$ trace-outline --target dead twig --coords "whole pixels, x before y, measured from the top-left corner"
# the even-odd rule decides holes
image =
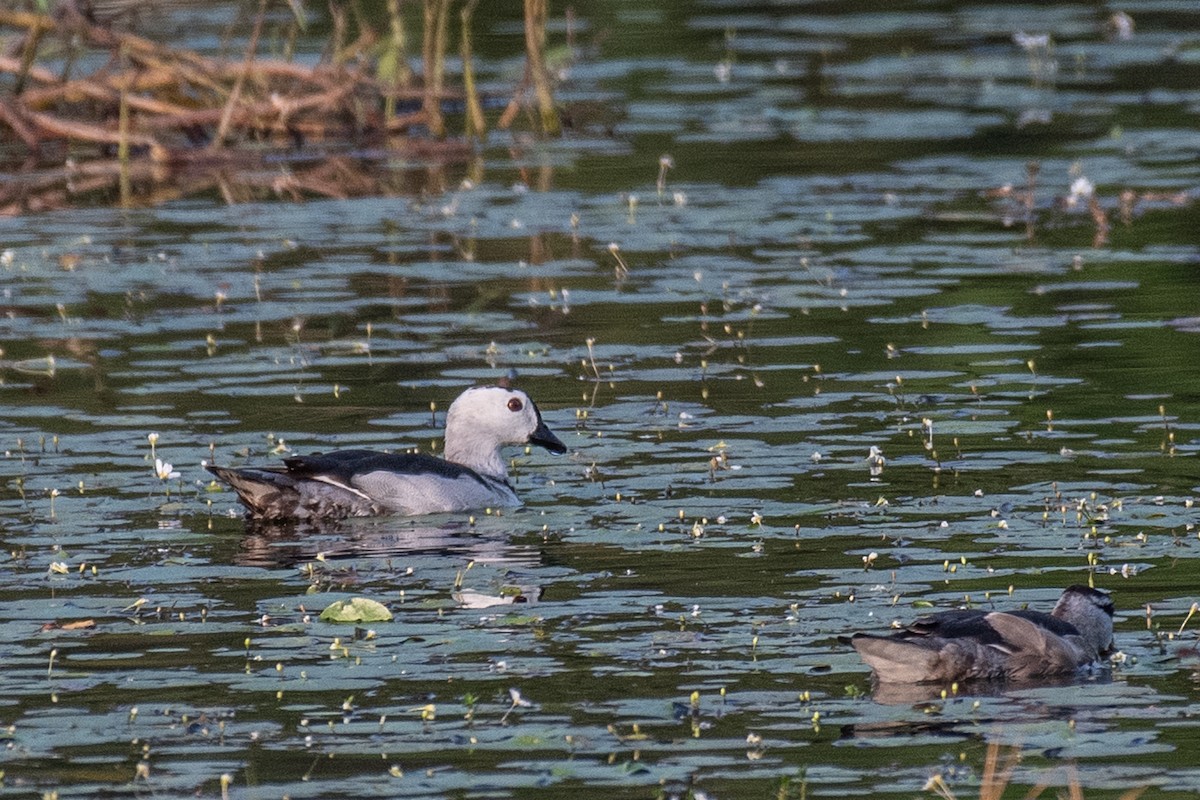
[[[22,121],[27,127],[55,137],[85,141],[109,145],[120,145],[121,139],[119,132],[95,125],[69,120],[64,120],[46,113],[25,110],[22,114]],[[139,134],[130,134],[127,142],[136,147],[146,149],[151,159],[155,161],[166,162],[170,157],[169,151],[153,137]]]
[[[236,78],[233,88],[224,107],[223,112],[211,145],[215,148],[222,147],[229,130],[232,115],[235,107],[239,101],[246,79],[250,72],[261,33],[266,12],[267,0],[260,0],[259,5],[250,39],[247,45],[243,68]]]

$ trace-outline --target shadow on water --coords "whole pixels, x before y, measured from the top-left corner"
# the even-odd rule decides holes
[[[294,567],[317,559],[332,562],[362,559],[433,555],[485,564],[527,567],[535,566],[541,558],[536,547],[512,543],[502,534],[479,532],[474,525],[464,520],[450,520],[439,526],[433,526],[401,517],[377,519],[354,519],[331,521],[325,524],[284,524],[245,520],[246,535],[242,538],[236,563],[245,566],[285,568]]]
[[[875,682],[870,696],[878,703],[891,706],[925,706],[958,695],[967,698],[1004,697],[1022,706],[1021,714],[1035,715],[1031,707],[1041,705],[1041,702],[1032,702],[1027,708],[1022,698],[1030,694],[1031,689],[1053,689],[1057,687],[1085,687],[1112,683],[1111,670],[1098,670],[1096,674],[1084,676],[1056,676],[1035,681],[973,681],[951,686],[931,684],[904,684],[885,682]],[[1068,707],[1057,709],[1048,705],[1045,709],[1046,718],[1069,718],[1074,711]],[[867,731],[875,732],[875,728],[869,725],[854,727],[855,736]],[[903,728],[904,723],[897,723]]]

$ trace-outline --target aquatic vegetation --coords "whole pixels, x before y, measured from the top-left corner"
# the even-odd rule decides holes
[[[381,603],[370,598],[352,597],[332,603],[323,610],[319,616],[320,621],[334,623],[355,623],[389,621],[393,619],[392,613]]]
[[[241,59],[196,51],[136,33],[137,16],[119,8],[109,17],[64,0],[37,12],[0,8],[0,30],[15,39],[20,58],[0,58],[0,79],[11,92],[0,110],[0,126],[37,160],[65,144],[76,148],[66,171],[89,176],[90,190],[113,187],[124,206],[151,200],[134,186],[185,184],[211,169],[259,169],[282,153],[297,153],[296,163],[317,160],[318,166],[272,177],[269,185],[277,195],[299,197],[309,193],[335,197],[373,193],[381,187],[368,166],[352,167],[364,148],[383,148],[401,155],[416,152],[436,153],[440,159],[467,160],[472,152],[460,142],[447,142],[444,105],[465,98],[467,135],[482,138],[486,133],[485,111],[475,75],[470,29],[476,2],[465,4],[459,14],[463,87],[446,84],[450,0],[423,0],[421,4],[421,70],[419,80],[408,64],[409,3],[390,0],[379,22],[347,3],[332,3],[320,10],[330,16],[324,58],[315,64],[294,56],[293,42],[313,29],[301,2],[289,0],[291,19],[280,31],[269,0],[261,0],[251,18],[226,21],[247,25],[248,31]],[[546,0],[526,0],[524,9],[526,73],[496,125],[510,129],[525,106],[527,86],[532,88],[540,132],[553,137],[562,131],[546,59],[548,12]],[[78,189],[40,180],[0,192],[0,215],[62,206]],[[260,53],[265,40],[276,37],[288,43],[281,54]],[[90,157],[80,160],[84,145],[91,145]],[[424,131],[435,141],[421,141]]]
[[[1021,749],[1017,745],[1006,748],[996,742],[989,742],[986,750],[982,772],[979,777],[978,800],[1001,800],[1014,782],[1014,774],[1022,759]],[[935,773],[926,783],[924,790],[946,800],[959,800],[960,795],[955,793],[943,774]],[[1081,785],[1078,771],[1072,763],[1065,770],[1065,789],[1072,800],[1083,800],[1085,793]],[[1043,779],[1021,796],[1030,800],[1041,796],[1053,786],[1054,771],[1045,770]],[[1119,794],[1119,800],[1135,800],[1151,787],[1144,785]]]
[[[290,142],[274,161],[203,173],[181,186],[138,178],[146,154],[129,147],[131,206],[122,209],[116,146],[71,144],[76,172],[11,162],[0,193],[25,185],[26,208],[87,207],[0,220],[0,641],[3,792],[22,795],[545,797],[586,791],[625,798],[854,795],[914,797],[936,772],[958,798],[978,795],[989,743],[1022,748],[1004,795],[1071,793],[1110,798],[1147,784],[1164,797],[1195,795],[1198,778],[1183,758],[1195,741],[1198,423],[1192,86],[1200,82],[1182,34],[1198,23],[1180,3],[1125,8],[1138,25],[1129,39],[1092,6],[1059,4],[933,6],[653,3],[550,6],[545,55],[566,136],[542,137],[535,90],[524,74],[524,4],[400,1],[304,7],[311,29],[293,31],[292,7],[269,5],[253,63],[375,65],[380,88],[382,116],[424,113],[424,11],[445,34],[442,115],[449,136],[465,128],[460,13],[471,10],[471,56],[488,139],[413,150],[363,137],[358,158],[298,164]],[[512,374],[555,420],[573,420],[567,459],[546,471],[518,447],[503,460],[524,508],[288,525],[248,524],[200,463],[276,463],[279,456],[346,449],[439,453],[447,400],[460,388]],[[1050,608],[1064,585],[1090,582],[1117,597],[1114,663],[1101,679],[988,693],[963,684],[886,703],[842,634],[880,630],[936,609]],[[244,64],[258,3],[229,31],[226,4],[140,4],[139,26],[234,67],[223,102]],[[371,598],[393,616],[389,622],[321,622],[321,611],[348,598]],[[120,130],[121,99],[85,110]],[[1027,54],[1011,38],[1019,29],[1048,39]],[[71,43],[44,38],[38,60]],[[67,79],[93,74],[96,62],[77,63]],[[241,99],[260,91],[247,72]]]

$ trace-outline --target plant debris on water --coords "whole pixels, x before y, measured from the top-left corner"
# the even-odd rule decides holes
[[[459,140],[446,140],[445,103],[466,104],[468,133],[477,138],[486,136],[487,124],[471,58],[471,24],[476,1],[461,6],[458,22],[463,85],[451,86],[445,76],[452,0],[425,0],[420,18],[422,71],[412,69],[408,29],[416,22],[409,10],[418,4],[388,1],[385,14],[367,15],[352,3],[329,4],[331,34],[324,57],[314,63],[296,56],[296,40],[307,30],[307,15],[299,1],[291,4],[293,14],[280,21],[268,0],[262,0],[248,21],[250,32],[242,58],[220,57],[149,38],[130,29],[131,7],[99,19],[93,3],[59,0],[52,13],[0,8],[0,32],[16,55],[0,56],[0,83],[12,91],[0,105],[0,130],[24,146],[32,162],[44,165],[0,193],[0,214],[56,209],[83,192],[117,187],[121,204],[167,201],[178,194],[163,185],[185,185],[190,194],[218,184],[229,171],[269,171],[255,180],[243,174],[237,181],[293,199],[309,195],[340,197],[382,193],[382,184],[371,175],[369,151],[464,162],[472,151]],[[544,57],[546,0],[525,2],[525,74],[496,125],[508,129],[526,104],[526,91],[532,90],[541,130],[556,134],[560,128]],[[297,167],[283,174],[268,167],[286,156]],[[265,55],[258,50],[272,43],[284,52]]]

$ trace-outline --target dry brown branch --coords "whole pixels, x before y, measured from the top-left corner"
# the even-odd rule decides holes
[[[170,63],[178,63],[200,72],[209,73],[216,71],[217,63],[191,51],[171,48],[135,34],[115,31],[101,25],[94,24],[81,15],[72,3],[63,5],[63,20],[58,23],[58,32],[68,34],[75,33],[80,35],[86,43],[100,49],[124,53],[134,59],[144,59],[151,65]]]
[[[40,83],[51,84],[59,82],[59,77],[49,70],[35,65],[25,70],[26,76]],[[13,58],[0,54],[0,72],[10,73],[15,75],[21,73],[24,67],[21,60]]]
[[[444,140],[443,101],[467,97],[470,131],[481,136],[484,120],[470,61],[470,22],[478,0],[422,0],[424,76],[415,79],[405,63],[406,33],[401,13],[405,0],[388,0],[389,18],[377,31],[358,5],[336,3],[335,36],[324,62],[309,66],[258,54],[270,0],[259,0],[241,59],[225,60],[170,46],[83,16],[74,2],[61,2],[53,15],[0,9],[0,35],[10,44],[0,59],[0,138],[27,148],[26,164],[7,169],[14,178],[0,185],[0,215],[62,207],[87,194],[119,197],[122,203],[157,202],[196,191],[217,192],[231,201],[268,192],[283,196],[347,196],[380,188],[377,164],[366,167],[361,178],[338,162],[322,170],[263,168],[265,154],[297,153],[310,162],[329,159],[339,152],[369,152],[379,147],[435,162],[468,159],[474,151],[465,141]],[[446,86],[445,63],[452,7],[460,11],[467,87]],[[546,127],[542,94],[530,64],[545,72],[540,53],[532,55],[506,121],[534,94]],[[527,9],[528,41],[544,47],[546,0],[533,0]],[[37,60],[61,56],[65,47],[67,67],[56,72]],[[34,172],[48,160],[68,158],[73,167]],[[411,130],[423,125],[437,140],[412,138]],[[323,142],[327,151],[309,150],[315,142]]]
[[[60,103],[77,103],[88,99],[115,106],[120,101],[121,89],[94,80],[77,80],[51,87],[26,92],[21,98],[27,108],[34,110],[40,110],[50,108]],[[130,107],[135,110],[154,114],[171,115],[188,113],[192,109],[159,99],[138,94],[131,94],[129,90],[125,90]]]
[[[22,121],[30,127],[55,137],[112,145],[120,145],[121,138],[118,132],[99,126],[76,121],[61,119],[45,113],[25,110]],[[137,134],[129,136],[128,142],[137,147],[147,149],[151,158],[156,161],[165,161],[169,159],[169,151],[152,137]]]
[[[31,150],[37,150],[42,142],[33,127],[26,123],[21,113],[16,109],[11,101],[0,97],[0,121],[7,125]]]
[[[12,27],[25,28],[31,33],[39,31],[51,31],[56,27],[53,19],[45,15],[27,12],[0,9],[0,25]]]
[[[423,112],[414,112],[409,114],[390,118],[385,121],[385,130],[391,133],[398,133],[406,131],[412,127],[420,124],[424,122],[425,116]]]

